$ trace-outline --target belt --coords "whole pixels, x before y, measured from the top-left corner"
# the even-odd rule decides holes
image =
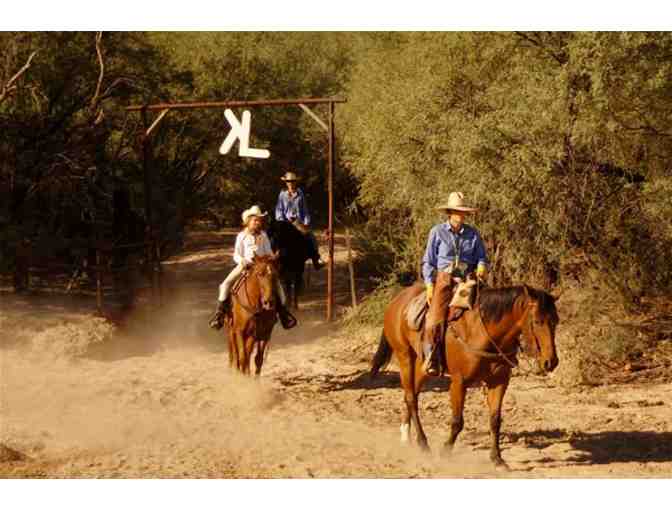
[[[464,273],[470,265],[462,261],[458,263],[453,262],[449,262],[445,267],[438,270],[440,272],[452,273],[458,271]]]

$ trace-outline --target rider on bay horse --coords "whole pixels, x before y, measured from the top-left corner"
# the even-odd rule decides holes
[[[470,277],[475,273],[477,278],[481,279],[485,277],[489,262],[487,256],[485,246],[478,231],[473,227],[464,223],[464,217],[478,209],[465,205],[463,193],[451,192],[446,204],[440,205],[435,209],[446,211],[447,221],[434,226],[430,232],[425,253],[422,260],[422,273],[426,288],[426,295],[429,308],[426,318],[422,349],[427,375],[438,375],[438,359],[433,354],[435,345],[443,331],[444,321],[456,320],[461,314],[464,308],[470,308],[469,292],[463,293],[462,288],[468,291],[473,284]],[[456,286],[458,291],[452,292]]]
[[[287,189],[280,192],[278,198],[275,213],[276,220],[281,221],[287,221],[291,223],[308,238],[312,249],[311,258],[315,269],[318,270],[325,265],[321,262],[317,241],[313,233],[310,229],[311,219],[306,199],[303,190],[296,185],[300,178],[293,172],[287,172],[280,179],[286,183]]]
[[[217,309],[209,324],[212,329],[221,329],[225,316],[231,312],[230,292],[235,283],[247,268],[253,265],[255,255],[260,256],[274,255],[268,236],[262,228],[262,222],[267,213],[262,213],[258,206],[254,205],[242,213],[243,230],[238,233],[235,244],[233,257],[236,265],[219,287],[219,295]],[[277,277],[274,282],[277,299],[277,312],[283,327],[288,330],[296,324],[296,320],[289,312],[286,307],[286,295]]]

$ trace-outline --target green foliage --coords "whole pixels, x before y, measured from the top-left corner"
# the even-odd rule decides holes
[[[274,99],[311,96],[346,96],[349,102],[337,108],[339,167],[336,180],[337,216],[351,225],[357,219],[358,247],[368,253],[367,266],[381,273],[416,274],[430,227],[444,218],[433,207],[451,191],[460,190],[481,209],[472,219],[489,246],[494,286],[521,280],[542,285],[556,273],[583,283],[596,279],[632,306],[646,293],[670,294],[672,272],[667,259],[672,251],[672,178],[668,164],[672,141],[669,124],[672,101],[671,69],[672,37],[669,33],[281,33],[104,33],[100,46],[105,68],[98,101],[94,101],[100,75],[95,33],[1,33],[0,86],[4,86],[34,51],[38,52],[10,94],[0,100],[0,267],[13,268],[13,253],[22,242],[45,243],[38,251],[69,250],[84,243],[81,221],[109,222],[112,215],[111,195],[118,189],[127,190],[135,214],[144,212],[144,183],[136,135],[142,123],[139,114],[125,114],[123,106],[159,101]],[[152,175],[154,216],[164,239],[176,238],[192,219],[211,217],[221,224],[238,225],[240,211],[255,202],[271,210],[280,187],[279,176],[291,166],[305,177],[304,185],[318,224],[326,221],[325,134],[299,107],[254,109],[252,146],[271,149],[272,159],[255,161],[220,156],[217,150],[228,129],[221,110],[172,111],[153,133]],[[326,119],[325,109],[315,106],[316,113]]]
[[[393,297],[401,290],[401,286],[396,282],[396,279],[389,279],[381,282],[379,286],[363,300],[358,304],[357,308],[350,309],[342,319],[346,332],[354,332],[363,326],[369,326],[373,325],[382,327],[385,309]]]
[[[664,263],[672,247],[669,187],[672,182],[667,163],[672,138],[666,130],[670,110],[669,57],[672,46],[671,34],[585,33],[452,33],[424,34],[409,34],[396,44],[375,48],[358,62],[349,85],[349,102],[341,115],[346,124],[345,161],[359,183],[358,205],[366,209],[373,227],[367,234],[396,253],[395,272],[416,270],[429,228],[444,219],[433,207],[453,190],[462,190],[482,211],[472,219],[486,240],[493,265],[493,284],[521,281],[543,283],[554,271],[584,279],[590,267],[630,304],[645,292],[669,292],[672,277],[669,264]]]

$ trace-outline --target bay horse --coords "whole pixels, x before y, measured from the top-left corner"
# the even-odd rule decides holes
[[[231,314],[224,323],[228,332],[229,348],[229,366],[235,366],[241,373],[249,375],[252,352],[256,345],[255,366],[255,375],[259,376],[264,360],[264,354],[273,329],[277,321],[276,296],[274,288],[274,281],[277,277],[276,257],[272,256],[255,257],[252,267],[246,270],[235,285],[231,294],[232,303]]]
[[[289,221],[276,220],[271,217],[269,221],[267,231],[273,251],[279,252],[279,275],[287,296],[288,305],[297,311],[299,307],[298,298],[303,291],[303,281],[306,260],[311,258],[313,249],[307,237]]]
[[[463,412],[467,387],[483,383],[487,388],[487,401],[490,417],[490,458],[496,468],[509,469],[501,456],[499,443],[500,437],[502,402],[510,380],[512,368],[517,365],[517,354],[521,335],[525,342],[522,346],[528,354],[535,356],[542,371],[551,372],[558,364],[555,343],[555,332],[559,319],[555,304],[556,298],[544,291],[523,285],[503,288],[480,290],[477,302],[471,310],[466,310],[457,321],[448,323],[443,334],[445,359],[450,379],[450,394],[452,413],[450,435],[444,445],[443,455],[449,454],[463,426]],[[420,332],[412,330],[407,324],[405,312],[410,302],[424,290],[424,284],[415,284],[397,294],[386,308],[383,329],[377,351],[372,361],[370,373],[373,378],[390,360],[393,352],[398,360],[406,410],[400,429],[402,442],[408,442],[412,419],[416,432],[416,440],[421,449],[428,450],[427,438],[423,430],[418,411],[418,397],[426,377],[421,358],[417,354],[421,348]]]

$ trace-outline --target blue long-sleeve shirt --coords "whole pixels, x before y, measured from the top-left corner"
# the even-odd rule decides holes
[[[436,278],[436,271],[440,271],[456,261],[456,256],[459,249],[459,262],[467,264],[467,272],[473,272],[479,264],[487,267],[489,263],[484,244],[477,230],[469,225],[464,224],[459,232],[455,234],[447,222],[435,226],[431,229],[422,263],[422,270],[423,278],[426,284],[433,283]]]
[[[304,193],[301,189],[297,189],[293,196],[290,196],[288,190],[282,190],[279,194],[275,211],[276,220],[281,221],[292,221],[297,219],[304,225],[309,226],[311,221],[307,203]]]

